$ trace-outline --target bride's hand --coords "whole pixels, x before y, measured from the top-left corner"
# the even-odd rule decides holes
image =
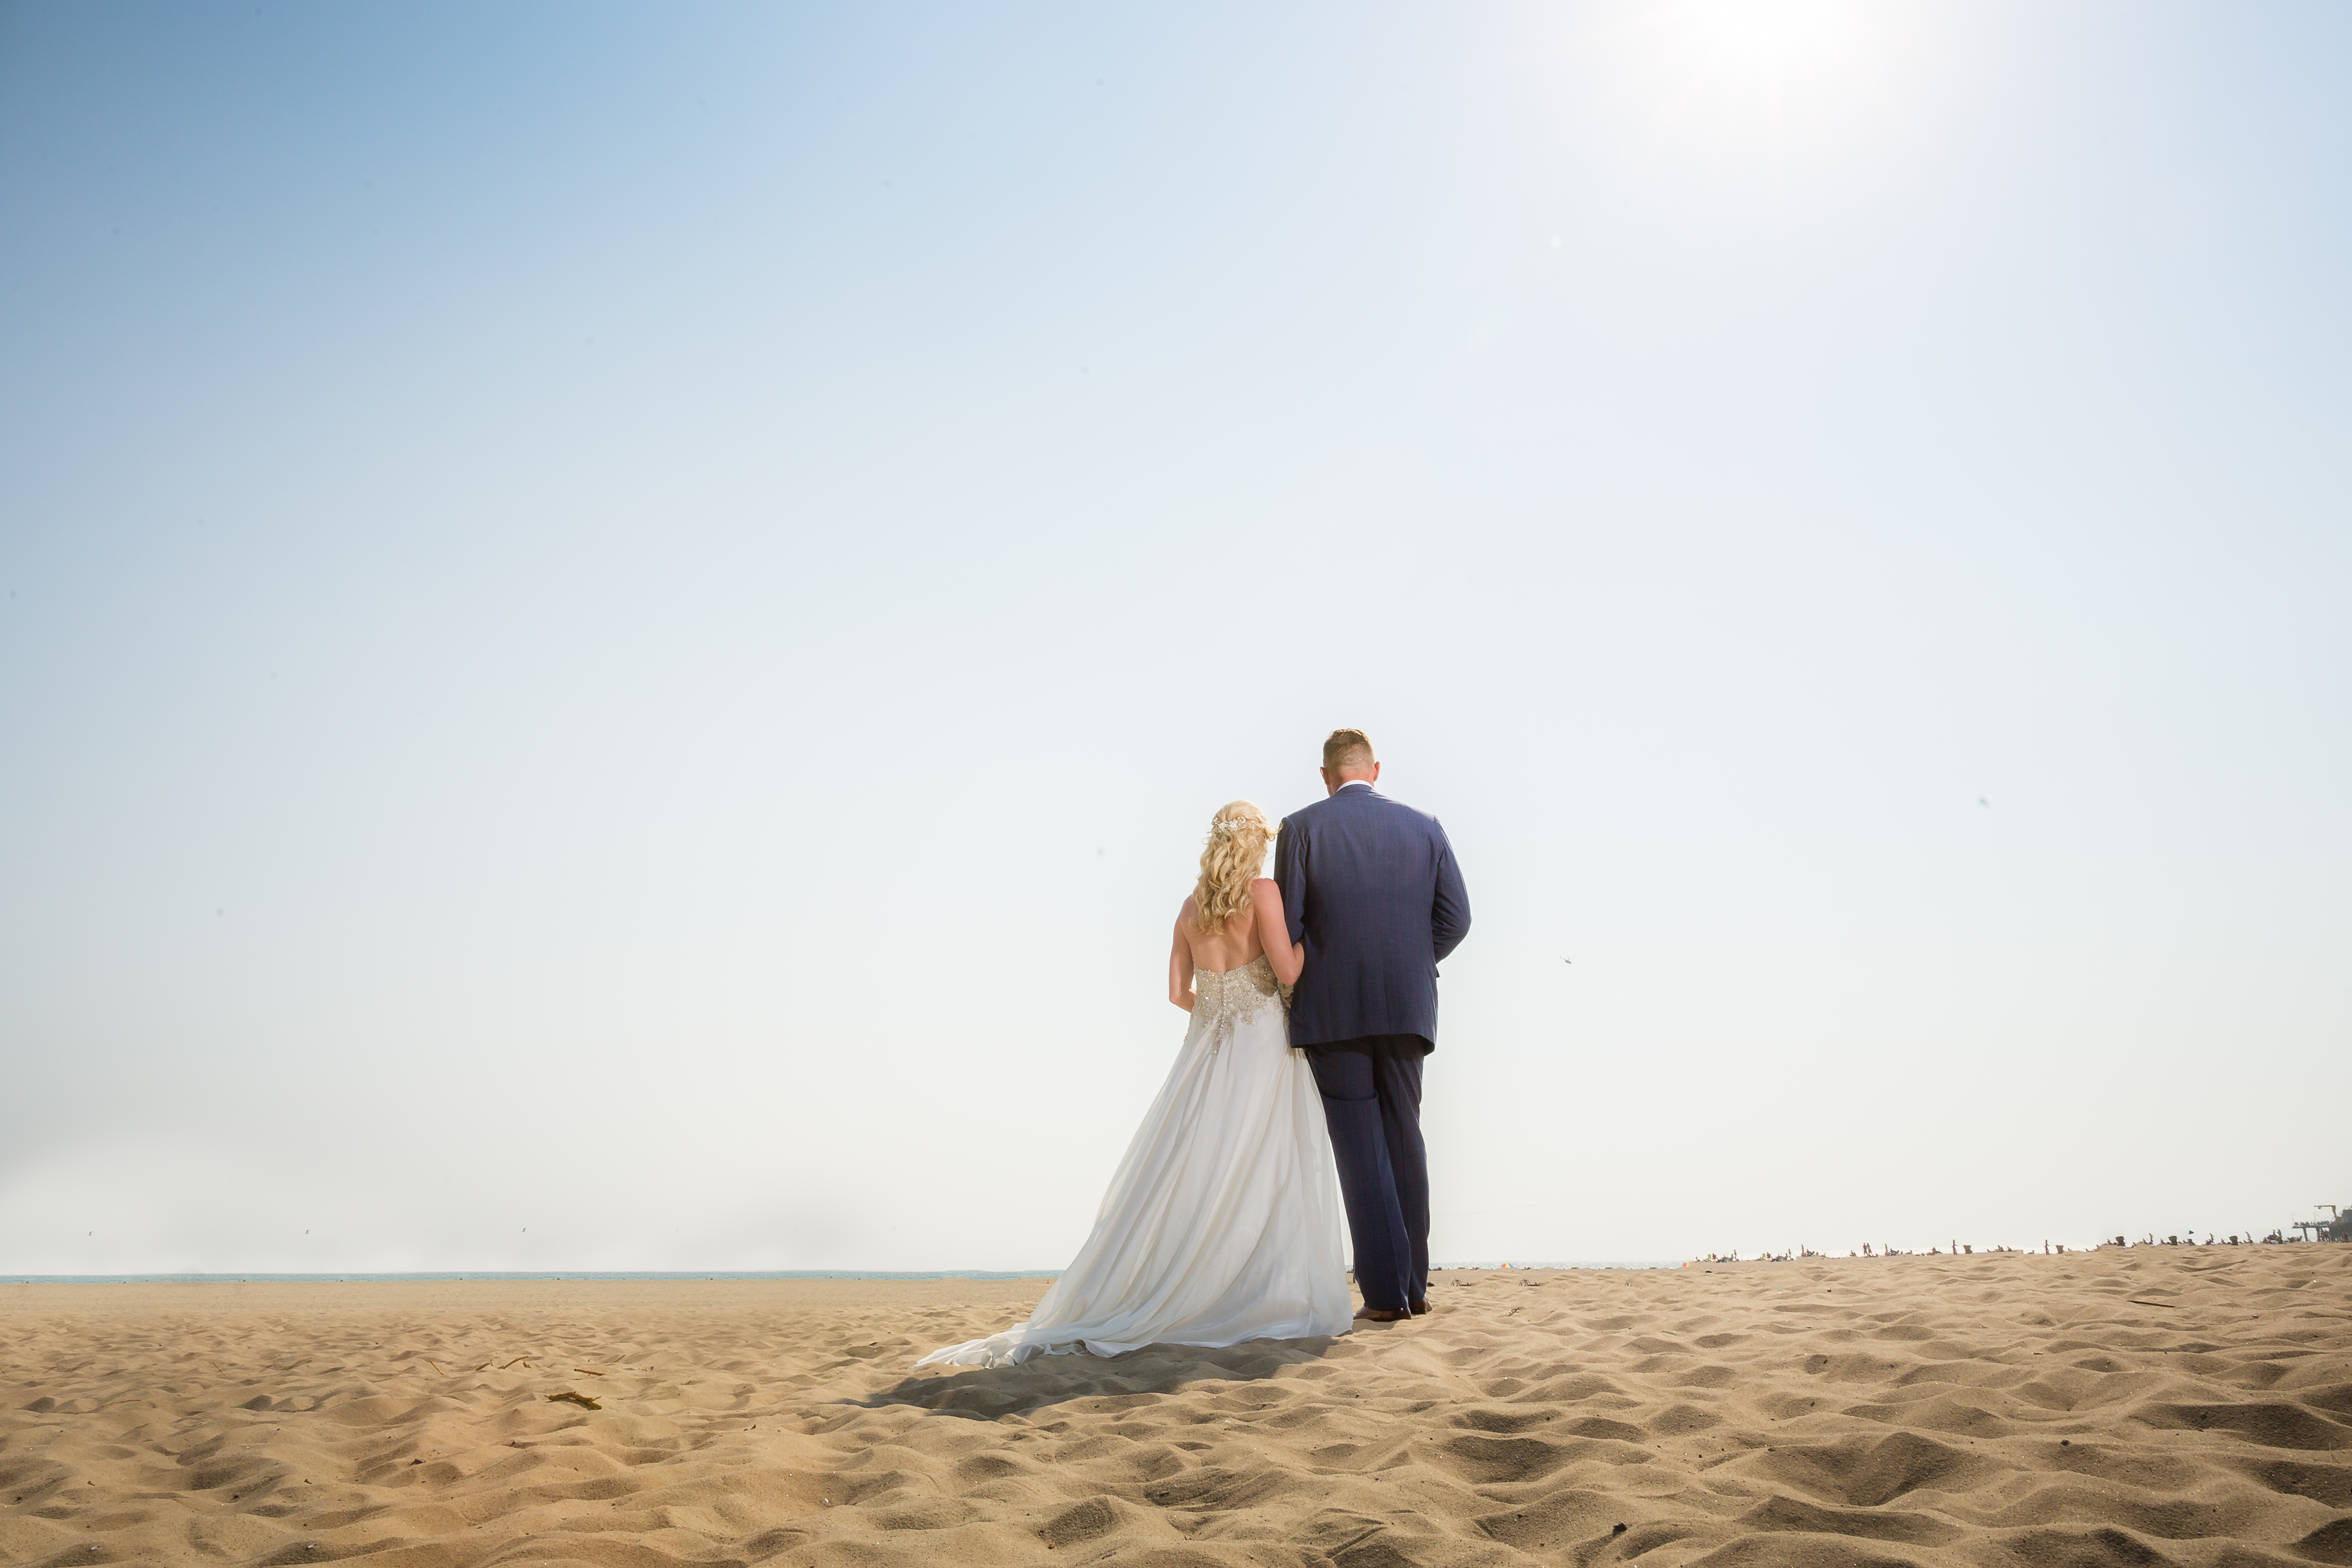
[[[1258,936],[1276,978],[1285,985],[1296,984],[1304,968],[1304,944],[1291,942],[1279,885],[1273,879],[1260,878],[1251,882],[1250,894]]]

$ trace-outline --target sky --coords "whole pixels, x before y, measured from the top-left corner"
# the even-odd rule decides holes
[[[0,1273],[1060,1268],[1182,1039],[1163,989],[1169,929],[1218,806],[1306,805],[1331,728],[1369,731],[1390,793],[1440,817],[1465,868],[1475,924],[1444,972],[1425,1103],[1440,1261],[1617,1259],[2263,1231],[2352,1194],[2341,1109],[2352,1092],[2352,13],[2332,5],[1787,0],[1144,6],[15,4],[0,15]]]

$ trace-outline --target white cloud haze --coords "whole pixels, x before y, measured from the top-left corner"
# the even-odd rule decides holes
[[[1372,732],[1392,792],[1444,818],[1467,875],[1476,926],[1446,971],[1427,1107],[1442,1258],[1659,1258],[1728,1247],[2011,1242],[2272,1225],[2352,1192],[2336,1110],[2349,1092],[2347,468],[2352,18],[2325,7],[1788,4],[1082,8],[14,6],[0,21],[0,1271],[1059,1268],[1181,1037],[1160,988],[1169,926],[1212,810],[1235,795],[1295,808],[1334,724]]]

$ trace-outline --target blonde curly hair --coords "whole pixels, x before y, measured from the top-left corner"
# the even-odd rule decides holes
[[[1261,873],[1275,831],[1260,806],[1244,799],[1228,803],[1215,814],[1200,862],[1200,876],[1195,887],[1196,923],[1204,933],[1217,933],[1249,905],[1249,883]]]

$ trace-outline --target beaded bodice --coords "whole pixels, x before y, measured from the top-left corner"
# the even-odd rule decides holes
[[[1219,1053],[1236,1024],[1254,1018],[1269,1002],[1286,1001],[1266,957],[1263,954],[1246,963],[1223,973],[1196,968],[1194,1018],[1206,1028],[1211,1054]]]

